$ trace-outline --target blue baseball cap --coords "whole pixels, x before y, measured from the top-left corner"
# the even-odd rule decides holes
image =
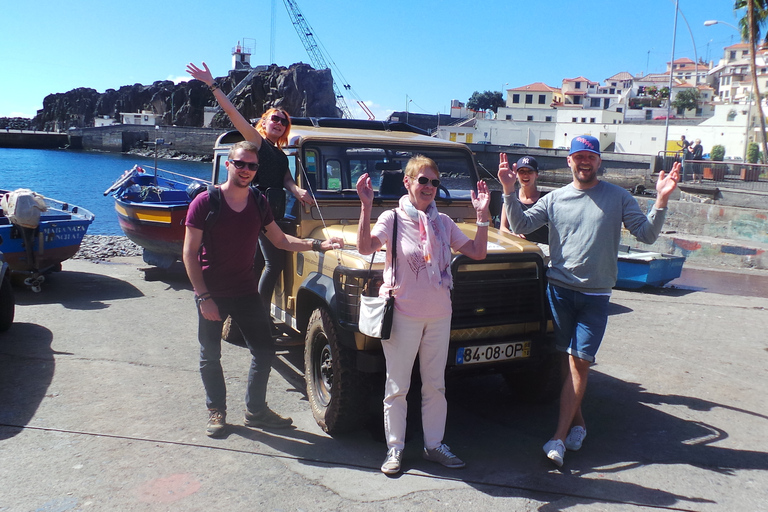
[[[594,137],[585,135],[575,137],[572,141],[569,155],[582,151],[589,151],[600,155],[600,144],[598,139]]]
[[[517,161],[516,169],[527,168],[538,173],[538,163],[536,159],[530,156],[524,156]]]

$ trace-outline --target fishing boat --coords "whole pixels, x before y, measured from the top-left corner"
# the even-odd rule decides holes
[[[33,291],[40,292],[46,273],[61,270],[61,263],[75,255],[79,249],[83,238],[95,217],[88,209],[25,191],[26,195],[33,194],[37,204],[36,208],[39,212],[33,223],[20,222],[12,212],[0,210],[0,247],[14,279],[21,278]],[[24,189],[12,192],[0,189],[0,196],[5,198],[4,205],[8,205],[8,198]]]
[[[181,261],[187,211],[195,190],[205,187],[210,182],[180,174],[156,169],[152,172],[147,172],[138,165],[126,172],[105,191],[103,195],[113,194],[119,224],[126,237],[143,248],[143,258],[146,263],[161,268],[169,268],[177,259]]]
[[[677,278],[681,275],[685,258],[681,256],[645,251],[631,248],[626,245],[620,245],[618,256],[618,275],[616,288],[637,289],[647,286],[656,287],[662,286]]]

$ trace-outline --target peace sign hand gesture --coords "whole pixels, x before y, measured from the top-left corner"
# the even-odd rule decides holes
[[[515,183],[517,179],[516,164],[513,164],[510,169],[507,156],[504,152],[499,154],[500,161],[498,173],[498,178],[502,185],[504,195],[511,195],[514,191]]]

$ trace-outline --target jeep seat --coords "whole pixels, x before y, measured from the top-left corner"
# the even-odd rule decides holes
[[[379,188],[379,197],[389,199],[398,199],[407,192],[403,183],[404,173],[402,170],[383,170],[381,173],[381,178]]]

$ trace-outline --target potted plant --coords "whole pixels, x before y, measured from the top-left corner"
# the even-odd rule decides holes
[[[741,168],[740,175],[741,179],[745,181],[758,181],[760,173],[760,168],[756,166],[746,166]],[[747,149],[747,162],[751,164],[757,164],[760,156],[759,145],[754,142],[749,142]]]
[[[723,164],[716,164],[711,167],[704,167],[704,179],[710,179],[716,181],[721,181],[724,179],[725,169]],[[712,161],[718,162],[722,162],[725,155],[725,148],[721,145],[714,145],[710,152],[710,157]]]

